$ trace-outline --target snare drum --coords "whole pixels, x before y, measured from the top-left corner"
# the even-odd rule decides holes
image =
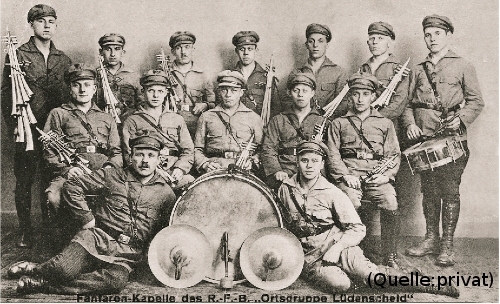
[[[455,161],[466,153],[461,142],[451,135],[450,137],[429,140],[422,143],[419,143],[403,151],[404,156],[405,155],[413,175],[416,172],[420,172],[433,169]]]
[[[229,276],[233,279],[235,284],[245,281],[239,266],[239,251],[246,238],[258,229],[266,227],[283,227],[282,218],[273,193],[263,182],[253,175],[236,171],[230,172],[226,169],[209,172],[195,180],[179,198],[174,206],[170,219],[170,225],[179,224],[186,224],[194,227],[202,231],[209,241],[214,251],[214,257],[209,275],[207,275],[206,280],[213,283],[218,283],[225,275],[225,265],[223,257],[223,233],[228,231],[228,241],[229,255],[232,267],[229,271]]]

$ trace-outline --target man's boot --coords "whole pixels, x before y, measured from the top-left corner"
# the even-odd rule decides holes
[[[48,282],[43,277],[39,276],[24,276],[19,279],[16,291],[20,294],[27,294],[44,292],[48,286]]]
[[[441,241],[440,248],[440,253],[436,261],[437,265],[446,267],[451,266],[455,264],[453,248],[453,239],[456,226],[458,221],[460,208],[460,202],[459,198],[452,200],[445,200],[443,205],[443,237]]]
[[[400,227],[399,210],[381,210],[380,213],[381,237],[382,241],[383,259],[384,257],[383,264],[391,267],[396,269],[400,269],[397,258],[398,239]]]
[[[407,249],[406,254],[410,256],[414,256],[419,257],[424,256],[429,254],[438,253],[439,247],[439,226],[441,210],[441,205],[440,198],[436,196],[426,195],[424,192],[423,202],[423,211],[426,222],[426,233],[424,241],[413,247]]]
[[[379,261],[381,253],[379,245],[373,233],[374,226],[372,221],[375,210],[373,208],[362,206],[357,211],[363,224],[365,225],[366,229],[366,235],[360,243],[359,246],[363,251],[366,257],[372,261]]]

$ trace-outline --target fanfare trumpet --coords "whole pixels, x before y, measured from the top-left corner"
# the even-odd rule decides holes
[[[122,123],[117,112],[116,107],[118,101],[115,96],[111,89],[107,75],[106,69],[105,69],[103,64],[104,60],[102,56],[99,56],[99,60],[100,66],[99,71],[101,78],[104,95],[104,99],[106,103],[105,110],[106,113],[111,113],[117,124]]]
[[[31,124],[36,124],[37,120],[32,112],[29,102],[33,93],[29,87],[24,77],[25,73],[21,70],[21,66],[18,60],[16,53],[17,37],[10,34],[10,31],[7,30],[7,35],[3,37],[3,41],[8,46],[6,50],[9,58],[10,74],[12,85],[12,110],[11,115],[17,118],[17,126],[14,133],[16,142],[26,142],[26,151],[34,150],[34,144],[31,129]],[[23,65],[28,63],[26,62],[22,62]]]
[[[382,174],[388,170],[393,168],[396,167],[397,163],[395,161],[399,154],[395,154],[390,157],[382,160],[381,160],[377,166],[365,176],[360,177],[360,182],[364,183],[370,180],[374,175],[378,174]]]
[[[161,54],[156,55],[157,59],[159,63],[159,68],[166,73],[169,86],[168,90],[169,94],[168,101],[168,107],[170,111],[177,112],[177,104],[181,101],[176,92],[175,89],[179,84],[175,78],[170,70],[170,57],[165,55],[163,48],[161,48]]]
[[[322,108],[324,110],[323,119],[321,124],[316,124],[314,127],[314,134],[312,135],[312,139],[322,141],[324,133],[326,129],[326,125],[329,119],[333,114],[335,110],[344,98],[348,92],[350,87],[346,83],[345,85],[339,94],[328,104]]]
[[[267,68],[267,73],[266,86],[264,95],[263,104],[261,115],[261,120],[263,121],[264,127],[269,123],[271,110],[272,90],[276,80],[274,63],[273,54],[271,56],[270,62]]]
[[[393,77],[389,84],[383,92],[371,105],[372,107],[376,107],[381,108],[385,106],[389,105],[392,94],[394,94],[397,86],[404,76],[408,76],[409,70],[407,67],[410,60],[410,58],[408,58],[408,59],[403,66],[401,66],[397,72]]]

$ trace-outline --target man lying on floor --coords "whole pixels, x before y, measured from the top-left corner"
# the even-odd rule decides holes
[[[126,168],[105,168],[93,173],[72,178],[65,183],[62,192],[64,202],[68,205],[73,220],[77,223],[81,224],[82,228],[63,251],[46,262],[39,264],[23,261],[12,265],[8,272],[10,278],[20,278],[17,288],[18,293],[90,294],[111,293],[118,293],[125,287],[133,267],[144,255],[145,246],[152,236],[157,227],[159,215],[163,217],[175,201],[175,196],[167,181],[155,171],[160,161],[159,152],[163,147],[162,142],[154,136],[148,134],[131,140],[131,165]],[[104,202],[96,205],[92,212],[85,200],[85,194],[103,194]]]

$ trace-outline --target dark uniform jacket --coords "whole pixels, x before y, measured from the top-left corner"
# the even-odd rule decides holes
[[[43,55],[38,49],[35,44],[33,36],[28,42],[20,46],[17,50],[17,55],[19,63],[25,62],[26,64],[22,69],[25,73],[25,78],[29,87],[34,93],[30,101],[31,108],[37,120],[38,126],[42,127],[45,122],[50,111],[54,108],[60,106],[62,100],[66,100],[69,96],[69,90],[64,79],[64,74],[71,65],[71,60],[61,51],[56,48],[53,42],[51,42],[49,55],[46,63]],[[5,65],[3,73],[1,92],[1,105],[3,114],[8,127],[12,130],[16,125],[17,120],[11,117],[12,105],[12,85],[10,76],[10,66]],[[6,63],[10,62],[7,55]]]
[[[279,171],[284,171],[290,176],[297,172],[296,163],[296,156],[291,152],[302,140],[310,140],[314,132],[314,125],[322,123],[323,118],[315,108],[309,112],[300,125],[296,116],[292,109],[288,109],[272,118],[265,131],[261,155],[260,159],[262,163],[266,176],[272,175]],[[298,128],[305,138],[302,138],[297,132]]]
[[[84,158],[89,160],[89,168],[93,170],[97,170],[106,165],[109,164],[117,168],[122,167],[123,163],[120,145],[120,139],[115,121],[110,114],[105,113],[93,104],[87,113],[83,113],[81,110],[77,109],[73,103],[69,102],[51,111],[44,128],[44,132],[51,130],[61,135],[65,136],[63,140],[69,142],[68,146],[73,149],[77,149],[77,151]],[[50,149],[45,151],[45,158],[49,167],[55,175],[65,175],[69,170],[72,167],[61,161],[59,155]],[[83,125],[78,117],[81,117],[83,121],[89,124],[96,138],[95,139]],[[95,147],[89,149],[96,152],[87,152],[87,147]]]
[[[475,120],[482,110],[484,105],[479,85],[474,67],[468,62],[450,50],[434,67],[429,56],[425,61],[416,66],[410,89],[410,101],[407,106],[402,117],[405,129],[412,124],[416,124],[422,131],[424,136],[432,135],[439,126],[439,121],[442,111],[417,106],[421,104],[435,106],[439,106],[423,68],[424,63],[428,65],[431,76],[436,85],[437,91],[440,97],[440,102],[443,108],[451,108],[459,104],[463,105],[458,111],[462,125],[466,128]],[[462,140],[466,139],[466,131],[462,136]],[[451,111],[448,115],[452,115],[456,112]]]
[[[95,219],[96,227],[79,231],[72,241],[80,244],[91,254],[102,261],[125,266],[130,272],[133,264],[141,259],[146,243],[151,240],[155,232],[160,229],[158,220],[166,218],[172,208],[175,201],[175,195],[164,179],[156,173],[146,184],[142,184],[136,177],[130,169],[116,168],[106,168],[93,173],[79,176],[68,180],[64,185],[62,196],[69,208],[72,218],[78,225],[82,226]],[[104,198],[103,202],[97,203],[91,211],[84,196],[93,194],[101,194]],[[133,242],[129,244],[118,243],[117,236],[120,232],[132,238]],[[133,234],[133,227],[137,229],[135,238]]]

